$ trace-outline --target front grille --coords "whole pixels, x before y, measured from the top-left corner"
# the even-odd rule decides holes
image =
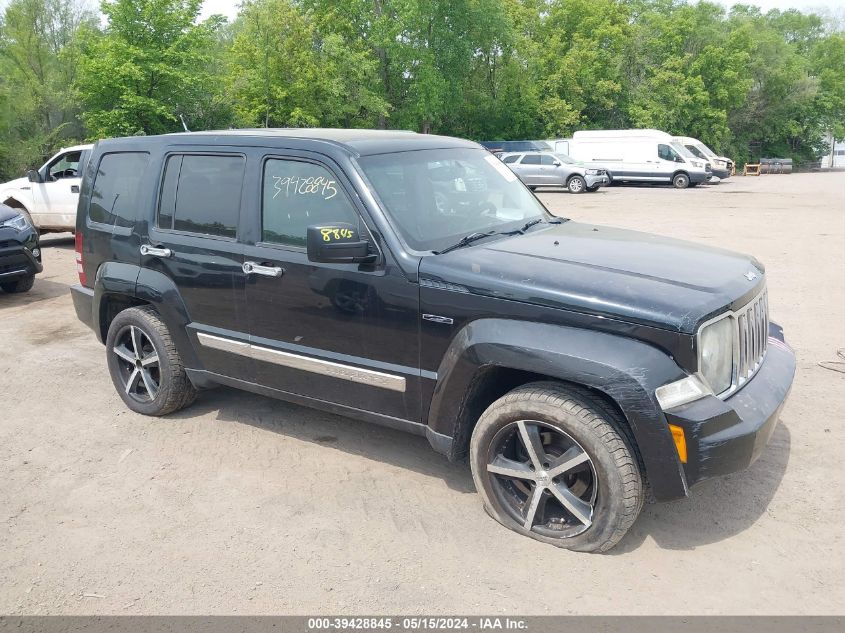
[[[735,382],[736,388],[740,387],[754,375],[763,362],[767,347],[769,319],[767,290],[765,290],[743,308],[735,313],[738,329],[738,355]]]

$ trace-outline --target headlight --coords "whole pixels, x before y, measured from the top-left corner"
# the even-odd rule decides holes
[[[718,395],[731,387],[733,375],[733,365],[734,325],[733,318],[725,317],[702,328],[698,334],[699,356],[699,371],[713,392]]]
[[[586,174],[589,175],[597,175],[599,174],[599,170],[597,169],[586,169]]]
[[[725,161],[719,160],[714,160],[715,164],[720,167],[726,167],[727,165]]]
[[[704,166],[703,163],[696,161],[692,161],[692,164],[694,167],[701,168]]]
[[[24,215],[19,215],[4,221],[0,223],[0,227],[8,227],[16,229],[18,231],[23,231],[29,227],[30,223]]]

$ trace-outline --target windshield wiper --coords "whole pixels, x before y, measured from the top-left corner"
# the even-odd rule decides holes
[[[523,234],[530,228],[534,226],[543,222],[546,222],[550,224],[556,224],[561,222],[554,220],[556,219],[548,220],[541,218],[537,218],[526,222],[521,228],[501,233],[504,235],[512,235]]]
[[[521,227],[520,231],[524,233],[528,229],[544,221],[544,219],[542,218],[538,218],[528,222]]]
[[[488,232],[478,232],[472,233],[462,238],[456,243],[441,250],[435,253],[438,256],[468,245],[476,241],[495,234],[497,231],[490,231]]]

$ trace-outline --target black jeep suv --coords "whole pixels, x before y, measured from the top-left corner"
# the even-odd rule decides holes
[[[792,382],[796,363],[779,327],[770,322],[763,266],[746,256],[646,234],[554,218],[506,166],[474,142],[406,132],[307,129],[208,132],[108,140],[97,144],[84,176],[76,232],[80,282],[72,291],[77,314],[103,341],[113,383],[129,409],[149,415],[166,415],[190,404],[202,388],[227,385],[425,435],[434,449],[455,460],[468,455],[477,488],[490,515],[507,527],[539,540],[582,551],[605,551],[617,543],[641,511],[647,483],[658,501],[684,497],[694,482],[747,467],[762,451],[774,428]]]

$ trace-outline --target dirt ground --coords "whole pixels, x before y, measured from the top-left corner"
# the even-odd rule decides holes
[[[0,295],[0,614],[361,614],[365,613],[564,614],[845,614],[845,473],[839,451],[845,444],[845,376],[816,366],[845,345],[845,173],[735,178],[719,185],[682,191],[631,187],[605,189],[591,196],[542,191],[541,196],[556,213],[580,220],[651,231],[755,254],[767,267],[772,317],[783,325],[800,361],[793,392],[768,449],[748,471],[698,486],[690,499],[647,507],[627,537],[608,555],[575,554],[535,542],[500,527],[483,513],[466,464],[451,464],[431,450],[424,439],[228,389],[205,393],[195,406],[167,419],[149,419],[129,412],[114,391],[106,370],[104,349],[75,317],[67,287],[76,281],[72,239],[49,236],[44,239],[45,271],[27,296]]]

